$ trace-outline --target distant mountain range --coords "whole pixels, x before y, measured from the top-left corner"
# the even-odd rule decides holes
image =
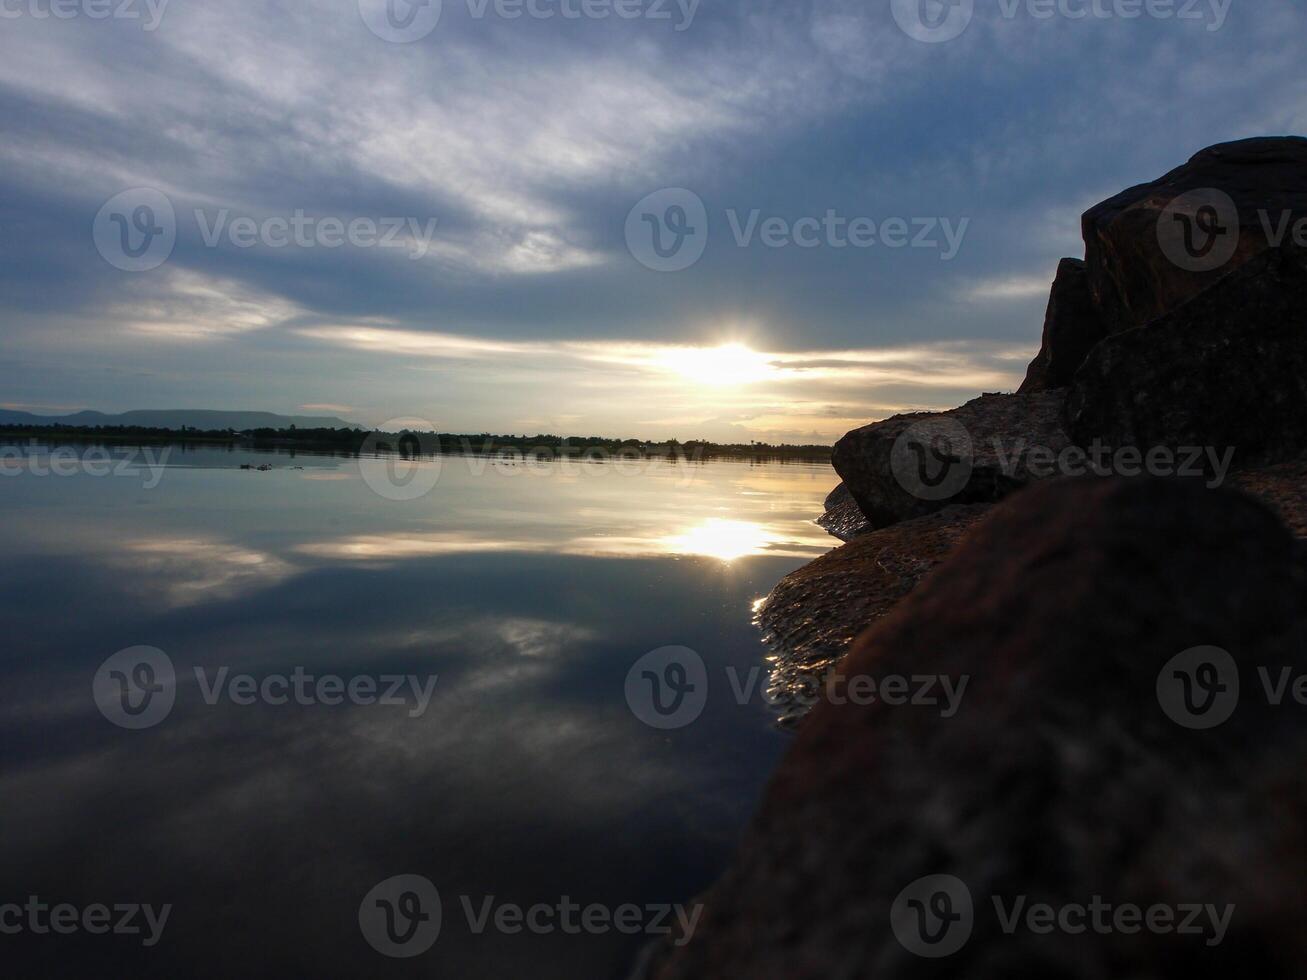
[[[264,412],[178,409],[174,410],[136,410],[118,414],[84,411],[62,416],[40,415],[20,411],[0,410],[0,425],[28,425],[37,426],[64,425],[84,427],[105,426],[132,426],[174,429],[185,427],[206,430],[243,430],[261,428],[283,429],[293,425],[299,428],[368,428],[336,417],[310,416],[293,416]]]

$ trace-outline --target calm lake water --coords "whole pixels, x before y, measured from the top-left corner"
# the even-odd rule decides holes
[[[837,479],[826,464],[506,463],[464,456],[424,463],[397,481],[394,461],[171,448],[165,469],[152,473],[141,450],[114,449],[110,466],[64,465],[48,474],[46,453],[0,465],[5,696],[0,703],[0,903],[28,923],[33,903],[75,905],[79,923],[71,933],[0,935],[0,950],[10,976],[625,977],[662,904],[686,903],[722,870],[785,742],[765,701],[766,657],[750,609],[782,576],[836,543],[811,522]],[[408,959],[385,956],[374,947],[433,927],[410,905],[413,878],[375,887],[399,875],[423,876],[439,893],[438,939]],[[172,907],[154,945],[143,911],[132,922],[142,933],[95,934],[87,909],[128,904]],[[665,653],[631,670],[648,653],[668,646],[692,648],[704,662],[703,678],[669,671]],[[664,711],[702,709],[693,722],[663,729],[642,721],[654,696]],[[566,902],[624,912],[626,932],[566,909]],[[369,682],[383,696],[394,678],[411,678],[386,704],[367,703]],[[132,454],[138,472],[95,475]],[[510,908],[540,906],[532,931]],[[324,677],[356,685],[341,698]]]

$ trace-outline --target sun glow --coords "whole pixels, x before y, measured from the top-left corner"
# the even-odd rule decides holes
[[[736,342],[710,348],[673,348],[660,353],[656,362],[665,369],[701,384],[716,386],[740,385],[762,381],[774,375],[776,370],[771,357]]]
[[[775,535],[759,524],[743,521],[713,518],[688,529],[680,534],[664,539],[663,543],[668,553],[706,556],[729,562],[739,558],[764,552],[775,539]]]

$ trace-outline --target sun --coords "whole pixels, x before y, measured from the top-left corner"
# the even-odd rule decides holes
[[[658,359],[662,367],[683,377],[701,384],[713,386],[727,386],[755,383],[766,379],[776,373],[771,358],[740,343],[732,343],[708,348],[673,348],[662,353]]]

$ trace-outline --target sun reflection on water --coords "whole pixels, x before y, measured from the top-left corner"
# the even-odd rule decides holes
[[[728,562],[744,557],[762,553],[779,540],[777,534],[760,524],[746,521],[712,518],[687,529],[681,533],[664,538],[661,543],[669,554],[697,555],[716,558]]]

